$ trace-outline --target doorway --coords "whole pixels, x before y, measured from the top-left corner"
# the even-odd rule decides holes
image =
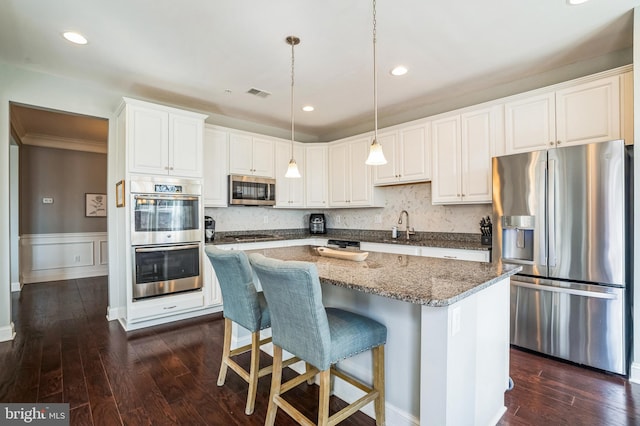
[[[11,291],[20,291],[25,284],[108,275],[107,216],[106,218],[108,119],[99,118],[15,103],[10,103],[11,144],[10,149],[10,217]]]

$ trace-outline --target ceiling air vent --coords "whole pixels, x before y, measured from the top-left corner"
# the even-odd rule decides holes
[[[265,98],[271,95],[269,92],[255,88],[252,88],[248,90],[247,93],[263,98]]]

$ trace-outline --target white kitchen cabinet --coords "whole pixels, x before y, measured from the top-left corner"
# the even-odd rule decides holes
[[[576,85],[559,90],[514,100],[505,104],[505,125],[506,153],[510,154],[545,149],[558,146],[575,145],[619,139],[621,134],[620,91],[620,76],[616,75]]]
[[[306,188],[305,193],[305,206],[315,208],[328,208],[328,148],[327,144],[305,144],[305,174],[304,176]]]
[[[379,133],[378,142],[382,145],[385,156],[387,160],[387,164],[374,167],[374,185],[389,185],[403,183],[423,182],[431,179],[431,148],[429,130],[430,124],[420,124],[411,126],[390,132]]]
[[[365,164],[369,151],[371,140],[367,137],[337,143],[329,145],[329,185],[330,207],[368,207],[375,206],[378,200],[374,196],[370,167]]]
[[[126,143],[129,155],[128,167],[130,172],[136,173],[190,177],[202,177],[202,169],[203,129],[205,115],[188,112],[132,99],[124,98],[125,107],[122,113],[126,113]]]
[[[174,315],[181,314],[201,309],[205,306],[204,295],[203,291],[194,291],[181,294],[171,295],[132,302],[129,307],[127,314],[127,323],[135,323],[143,321],[148,321]]]
[[[492,106],[442,118],[432,122],[433,142],[432,204],[457,204],[490,203],[492,199],[492,186],[491,167],[492,145],[496,137],[501,110],[501,106]]]
[[[257,176],[272,178],[274,177],[274,141],[270,139],[262,138],[249,134],[231,133],[229,139],[229,170],[230,174]]]
[[[217,306],[223,304],[222,295],[216,275],[212,265],[207,255],[203,251],[202,264],[203,283],[206,297],[205,304],[213,306]]]
[[[420,247],[420,255],[424,257],[430,257],[451,259],[481,262],[491,262],[491,252],[488,250],[470,250],[433,247]]]
[[[306,175],[305,162],[305,150],[301,143],[294,143],[293,148],[293,154],[299,169],[301,176],[300,178],[286,178],[285,176],[292,153],[291,142],[277,141],[275,144],[275,164],[276,186],[276,207],[287,208],[299,208],[304,207],[305,196],[304,192]]]
[[[205,126],[204,132],[203,151],[203,199],[205,207],[226,207],[228,204],[228,132],[222,130],[216,129],[211,126]]]

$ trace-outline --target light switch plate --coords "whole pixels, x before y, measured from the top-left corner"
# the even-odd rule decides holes
[[[54,200],[53,197],[43,197],[42,199],[42,203],[45,204],[53,204]]]

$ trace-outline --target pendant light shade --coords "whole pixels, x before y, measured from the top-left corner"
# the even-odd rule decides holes
[[[300,43],[300,38],[293,36],[288,36],[286,39],[287,44],[291,45],[291,158],[288,164],[288,168],[285,174],[285,178],[300,178],[301,176],[296,162],[293,155],[294,139],[294,67],[295,61],[294,50],[294,46]]]
[[[386,159],[383,152],[382,147],[378,142],[378,125],[377,102],[377,69],[376,46],[376,32],[377,28],[376,15],[376,0],[373,0],[373,57],[374,61],[373,72],[373,78],[374,86],[373,90],[374,106],[374,135],[367,160],[366,160],[365,164],[370,165],[383,165],[387,163]]]

